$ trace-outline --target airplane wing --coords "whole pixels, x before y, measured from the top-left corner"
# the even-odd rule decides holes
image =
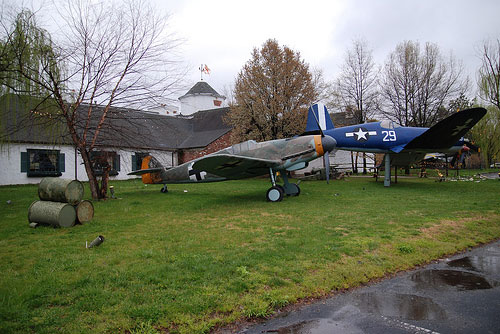
[[[434,150],[445,149],[451,147],[473,127],[486,113],[486,109],[482,108],[473,108],[470,109],[459,111],[439,122],[417,137],[404,146],[404,150],[414,150],[423,149],[427,150],[431,149]]]
[[[218,154],[207,156],[196,161],[192,166],[193,170],[205,171],[205,172],[229,179],[240,179],[253,177],[263,175],[269,173],[269,168],[278,167],[281,163],[281,161],[263,159],[251,157],[228,154]]]
[[[408,151],[410,152],[403,151],[403,152],[395,154],[391,154],[391,165],[396,166],[407,166],[417,162],[421,160],[425,157],[426,153],[424,152],[416,152]],[[382,158],[381,164],[376,167],[384,168],[385,164],[385,155],[383,160]]]
[[[128,173],[127,175],[141,175],[149,173],[154,173],[162,171],[164,169],[161,167],[159,167],[157,168],[142,169],[138,170]]]

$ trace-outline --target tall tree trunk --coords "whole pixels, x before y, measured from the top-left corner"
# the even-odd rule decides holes
[[[79,146],[79,151],[80,151],[86,172],[89,179],[89,185],[91,193],[92,199],[96,200],[100,199],[99,194],[100,196],[99,189],[99,184],[94,172],[90,158],[90,153],[84,148],[80,148]]]
[[[99,190],[99,193],[100,199],[104,199],[107,197],[107,193],[109,177],[109,172],[111,168],[109,165],[104,169],[101,181],[101,186]]]

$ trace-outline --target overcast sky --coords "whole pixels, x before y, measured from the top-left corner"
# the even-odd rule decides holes
[[[480,47],[485,39],[500,38],[500,0],[278,0],[253,0],[249,1],[227,0],[151,0],[156,7],[171,15],[168,22],[171,32],[184,40],[180,52],[190,70],[186,82],[186,91],[200,79],[199,64],[206,64],[211,70],[210,76],[204,75],[204,79],[221,94],[226,94],[245,63],[250,59],[253,48],[260,48],[265,41],[272,38],[296,51],[300,52],[302,59],[312,67],[322,70],[326,81],[332,81],[337,78],[347,50],[355,39],[365,39],[372,50],[375,62],[381,66],[398,44],[406,40],[419,41],[422,47],[426,42],[437,43],[444,57],[452,53],[457,60],[463,62],[465,72],[475,84],[475,76],[480,64]],[[41,3],[48,5],[52,0],[0,0],[0,2],[20,2],[37,8]]]
[[[463,62],[468,75],[473,76],[480,64],[478,48],[486,38],[500,38],[500,0],[421,0],[415,1],[393,0],[331,0],[327,1],[265,0],[240,1],[230,0],[198,0],[176,1],[154,0],[157,5],[171,14],[170,26],[185,42],[182,48],[183,57],[191,68],[187,80],[191,85],[200,80],[199,65],[204,63],[212,70],[210,76],[204,76],[204,80],[220,93],[225,93],[225,89],[233,84],[238,73],[251,56],[254,47],[260,48],[267,39],[274,38],[281,45],[285,45],[301,53],[303,59],[313,67],[321,69],[327,81],[336,79],[345,54],[354,39],[362,38],[367,41],[377,64],[383,65],[389,53],[393,51],[397,44],[405,40],[419,41],[422,46],[427,42],[437,43],[445,56],[452,52],[456,59]]]

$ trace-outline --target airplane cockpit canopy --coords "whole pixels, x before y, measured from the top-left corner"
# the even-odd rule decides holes
[[[260,146],[259,143],[254,140],[249,140],[244,142],[233,145],[218,152],[223,152],[233,154],[238,154],[258,148]]]
[[[398,124],[393,122],[393,121],[388,120],[384,120],[380,122],[380,126],[383,128],[393,130],[393,129],[401,127],[402,126]]]

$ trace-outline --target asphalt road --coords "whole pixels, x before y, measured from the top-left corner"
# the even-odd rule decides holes
[[[238,332],[248,334],[267,333],[292,334],[374,333],[500,333],[500,241],[493,243],[450,258],[444,259],[417,270],[406,272],[385,281],[332,297],[279,316],[262,323],[244,329]]]

